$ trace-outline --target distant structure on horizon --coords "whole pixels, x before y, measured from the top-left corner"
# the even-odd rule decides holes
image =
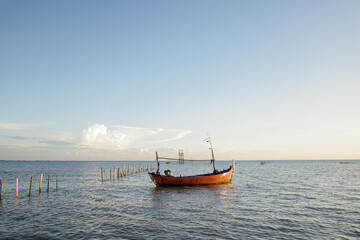
[[[180,164],[184,164],[184,154],[182,149],[179,149],[179,162]]]

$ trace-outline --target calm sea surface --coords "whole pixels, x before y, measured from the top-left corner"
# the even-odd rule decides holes
[[[232,184],[203,187],[161,188],[154,186],[146,172],[139,173],[118,179],[101,181],[101,167],[107,170],[107,176],[112,168],[155,166],[155,162],[62,162],[42,161],[36,162],[0,161],[0,177],[3,181],[3,198],[0,204],[0,239],[192,239],[360,239],[360,161],[351,161],[347,164],[340,164],[340,161],[269,161],[262,165],[257,161],[238,161]],[[201,174],[212,171],[210,163],[162,164],[162,170],[171,169],[173,175]],[[217,161],[217,168],[221,170],[229,167],[232,163]],[[15,198],[15,178],[19,177],[19,197]],[[34,176],[32,196],[28,198],[30,177]],[[43,172],[42,193],[39,195],[39,180]],[[50,188],[47,194],[47,176],[50,175]],[[58,175],[58,192],[55,188],[55,175]]]

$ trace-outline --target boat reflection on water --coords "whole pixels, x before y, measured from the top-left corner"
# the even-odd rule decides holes
[[[152,189],[153,193],[159,192],[157,193],[168,192],[174,192],[193,191],[202,191],[207,190],[215,192],[221,192],[225,190],[233,189],[233,187],[234,187],[232,183],[224,183],[226,184],[207,185],[186,186],[168,186],[164,187],[160,186],[156,186]]]
[[[152,205],[151,207],[154,211],[164,215],[168,215],[167,209],[173,209],[174,214],[185,217],[189,215],[191,216],[197,212],[197,209],[207,208],[211,213],[221,212],[224,214],[231,214],[231,209],[233,209],[234,201],[236,197],[234,184],[229,183],[228,184],[224,184],[200,186],[184,186],[180,187],[176,186],[160,187],[156,186],[151,191]]]
[[[232,183],[225,184],[212,185],[186,186],[171,186],[163,187],[155,186],[152,190],[152,195],[154,200],[158,201],[162,199],[170,198],[174,198],[173,197],[177,198],[181,195],[185,195],[191,198],[192,197],[204,196],[205,195],[208,197],[212,197],[216,196],[227,197],[231,198],[235,196],[234,191],[234,187]]]

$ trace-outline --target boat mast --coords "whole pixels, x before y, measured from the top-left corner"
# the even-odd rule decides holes
[[[208,137],[205,141],[210,143],[210,147],[209,149],[211,150],[212,156],[211,162],[213,163],[214,172],[216,171],[215,166],[215,159],[214,155],[213,148],[210,136],[209,136],[207,133]]]
[[[158,156],[158,152],[156,150],[156,156],[157,166],[157,170],[156,174],[160,175],[160,165]]]

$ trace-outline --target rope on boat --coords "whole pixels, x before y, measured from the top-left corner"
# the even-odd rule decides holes
[[[184,159],[174,158],[162,157],[158,157],[158,159],[168,160],[172,160],[179,161],[179,160],[184,161],[212,161],[211,159],[201,160]]]

